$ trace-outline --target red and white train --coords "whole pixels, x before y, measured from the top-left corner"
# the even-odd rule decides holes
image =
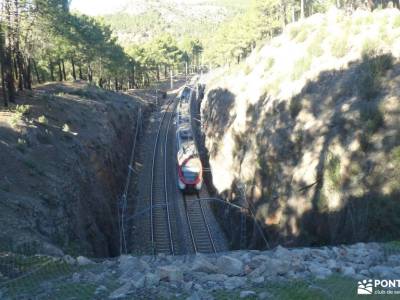
[[[190,122],[190,99],[191,93],[187,91],[189,87],[185,87],[179,98],[179,102],[177,108],[176,119],[177,129],[176,133],[177,153],[178,188],[184,193],[197,192],[201,190],[203,182],[203,171],[201,161],[196,147]]]

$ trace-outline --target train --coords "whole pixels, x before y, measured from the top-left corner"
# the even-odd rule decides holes
[[[177,156],[178,189],[185,193],[196,193],[201,190],[203,183],[203,170],[200,158],[194,138],[191,124],[190,111],[190,107],[191,87],[185,86],[178,95],[178,102],[176,112],[176,134]]]

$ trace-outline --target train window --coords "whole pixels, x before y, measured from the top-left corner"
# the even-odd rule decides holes
[[[184,178],[188,180],[193,181],[199,176],[199,172],[195,171],[191,169],[189,169],[183,168],[183,174]]]

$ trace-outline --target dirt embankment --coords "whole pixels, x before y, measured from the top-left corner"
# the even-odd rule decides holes
[[[202,105],[202,114],[215,188],[229,199],[234,200],[238,194],[235,190],[238,182],[245,184],[247,197],[253,205],[258,218],[272,246],[279,243],[289,245],[315,245],[377,240],[399,239],[400,214],[400,111],[399,92],[400,86],[399,41],[396,37],[400,35],[400,13],[394,10],[371,12],[358,12],[351,17],[339,12],[332,12],[324,16],[318,15],[287,28],[283,34],[256,52],[242,65],[209,79],[205,99]],[[262,245],[253,227],[248,243],[253,245]],[[332,36],[326,32],[336,32]]]
[[[118,241],[117,200],[121,193],[125,178],[138,111],[146,104],[129,96],[105,91],[78,83],[73,84],[50,84],[39,87],[32,92],[21,95],[17,100],[18,106],[13,106],[10,111],[2,109],[0,117],[0,248],[13,251],[45,253],[55,255],[63,253],[92,256],[116,256]]]

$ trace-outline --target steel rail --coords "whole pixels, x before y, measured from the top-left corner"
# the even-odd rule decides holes
[[[162,118],[160,122],[159,127],[157,131],[157,135],[155,141],[153,152],[152,164],[151,173],[151,177],[150,198],[150,215],[151,237],[151,242],[153,255],[157,254],[156,253],[155,244],[155,231],[153,211],[154,196],[154,192],[155,170],[155,164],[157,153],[157,148],[159,143],[160,135],[163,123],[167,112],[170,106],[173,102],[175,100],[171,100],[168,104],[165,110],[162,115]],[[170,236],[172,236],[171,234],[170,232]]]
[[[213,250],[214,253],[218,252],[216,250],[216,249],[212,235],[209,224],[208,223],[205,214],[203,206],[201,201],[199,201],[201,211],[204,222],[207,230],[208,234]],[[197,194],[196,193],[197,199],[200,199],[200,196]]]
[[[171,247],[171,255],[175,255],[174,243],[173,242],[172,231],[170,214],[169,205],[168,195],[167,174],[167,154],[168,138],[172,120],[176,106],[174,104],[174,107],[169,118],[167,126],[165,135],[164,148],[164,182],[165,198],[166,212],[167,214],[168,228]]]
[[[196,243],[194,236],[193,230],[192,228],[190,219],[188,211],[188,206],[186,201],[186,197],[183,193],[183,199],[185,203],[185,211],[190,235],[193,247],[195,253],[198,253],[198,251]]]

